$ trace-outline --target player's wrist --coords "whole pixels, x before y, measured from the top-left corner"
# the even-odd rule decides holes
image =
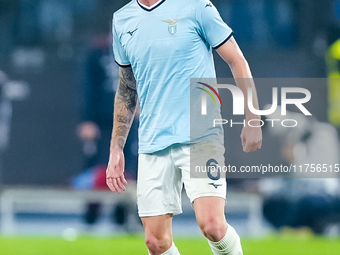
[[[119,151],[123,151],[125,143],[125,139],[121,137],[119,138],[113,139],[112,143],[111,144],[110,152]]]
[[[254,121],[256,120],[260,121],[261,120],[261,116],[259,115],[255,115],[257,114],[248,113],[250,114],[246,114],[246,122],[250,121]]]

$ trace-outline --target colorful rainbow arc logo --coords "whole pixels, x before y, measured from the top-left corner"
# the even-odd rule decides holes
[[[219,100],[221,106],[222,106],[222,102],[220,97],[216,90],[211,86],[205,83],[199,82],[198,83],[200,84],[207,87],[208,88],[216,95]],[[217,107],[217,103],[212,93],[206,89],[202,88],[197,88],[204,91],[208,94],[210,95],[214,102]]]

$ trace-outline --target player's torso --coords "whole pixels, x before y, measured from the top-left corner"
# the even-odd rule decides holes
[[[131,64],[137,81],[138,92],[142,108],[146,99],[155,96],[158,101],[162,99],[160,95],[168,95],[171,93],[169,86],[177,90],[177,95],[184,94],[179,85],[189,87],[189,81],[192,76],[200,77],[204,72],[208,72],[210,76],[214,74],[213,61],[210,61],[211,49],[204,40],[199,33],[199,26],[196,19],[197,0],[166,0],[152,10],[148,11],[142,8],[136,0],[115,15],[117,34],[126,56]],[[181,78],[181,82],[176,80]]]
[[[139,64],[145,62],[145,57],[153,57],[152,61],[161,62],[165,58],[178,56],[190,53],[194,44],[203,41],[197,32],[197,25],[195,17],[196,1],[192,0],[185,1],[181,0],[166,0],[154,9],[150,11],[143,9],[137,2],[131,6],[131,15],[127,21],[123,25],[119,27],[119,31],[120,41],[131,64]]]
[[[146,80],[144,75],[150,75],[147,70],[154,68],[153,64],[160,66],[164,65],[161,70],[166,71],[170,69],[178,67],[190,69],[189,64],[193,64],[193,60],[205,51],[207,53],[209,48],[199,34],[196,18],[196,12],[197,0],[166,0],[154,9],[150,11],[143,9],[136,0],[124,11],[124,15],[128,18],[116,22],[120,23],[117,26],[121,45],[135,72],[136,78]]]
[[[140,151],[145,151],[154,146],[156,150],[170,144],[184,142],[188,142],[190,115],[190,78],[214,78],[215,74],[211,46],[202,38],[196,15],[198,0],[166,0],[156,8],[151,11],[144,10],[135,0],[115,14],[114,21],[117,36],[126,57],[132,67],[137,83],[137,89],[141,108],[140,125]]]

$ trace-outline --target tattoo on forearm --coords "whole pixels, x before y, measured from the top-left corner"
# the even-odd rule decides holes
[[[117,121],[117,122],[126,123],[128,122],[128,117],[127,116],[117,115],[115,117]]]
[[[118,144],[119,148],[123,148],[134,117],[135,112],[137,103],[136,81],[134,77],[133,72],[131,67],[125,68],[119,68],[119,75],[120,79],[119,86],[115,99],[114,116],[114,124],[111,144]]]
[[[125,136],[128,132],[130,127],[128,127],[125,125],[120,125],[122,126],[118,126],[116,130],[115,129],[117,136],[121,137],[125,137]]]

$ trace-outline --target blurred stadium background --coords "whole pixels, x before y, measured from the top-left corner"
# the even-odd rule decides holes
[[[141,226],[136,214],[134,178],[136,178],[136,148],[138,119],[136,119],[126,151],[127,173],[130,180],[129,192],[120,197],[107,192],[103,180],[112,120],[112,101],[117,83],[117,66],[113,61],[110,45],[111,20],[113,12],[128,2],[123,0],[0,0],[0,199],[0,254],[66,254],[70,253],[94,254],[145,254]],[[212,0],[224,19],[233,28],[235,37],[244,52],[255,78],[283,78],[286,85],[293,78],[318,78],[318,82],[306,86],[312,93],[311,110],[315,119],[306,121],[308,127],[321,122],[328,126],[320,128],[325,132],[316,143],[307,145],[314,131],[293,136],[300,144],[305,143],[307,149],[320,147],[319,156],[334,154],[327,162],[339,163],[339,141],[335,130],[339,131],[340,123],[340,42],[340,0]],[[274,182],[254,179],[231,179],[228,184],[229,200],[227,207],[227,217],[245,239],[244,244],[245,254],[339,254],[340,218],[340,193],[339,182],[337,178],[324,186],[333,186],[331,190],[314,189],[314,193],[305,190],[304,196],[292,199],[289,194],[298,193],[304,184],[298,180],[294,184],[278,178]],[[228,143],[236,146],[227,146],[226,158],[231,165],[253,165],[265,160],[275,165],[297,163],[297,159],[289,156],[290,149],[296,145],[282,142],[293,138],[281,135],[265,133],[263,151],[245,156],[240,153],[239,130],[227,130],[226,137]],[[199,238],[200,231],[196,225],[193,212],[186,198],[184,204],[184,214],[174,219],[174,232],[184,254],[210,254],[204,240]],[[217,55],[215,59],[218,77],[231,77],[228,67]],[[270,102],[270,89],[261,85],[258,89],[261,107]],[[137,234],[137,237],[125,236],[125,232]],[[126,249],[113,250],[122,243]],[[332,145],[328,143],[323,147],[322,141],[331,141]],[[309,162],[307,157],[299,163]],[[277,186],[284,186],[278,192]]]

